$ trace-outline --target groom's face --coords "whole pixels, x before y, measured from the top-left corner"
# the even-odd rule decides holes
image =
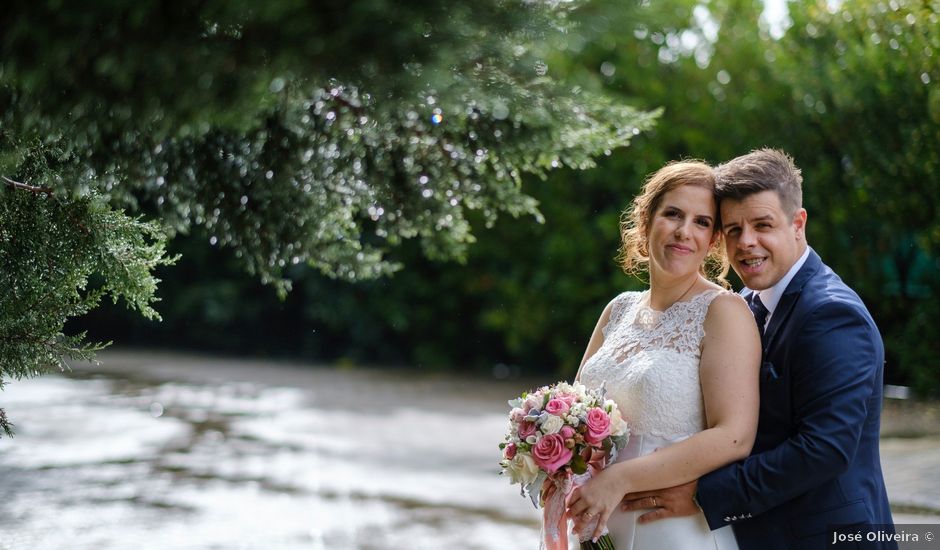
[[[776,191],[768,190],[750,195],[742,199],[722,199],[720,206],[722,225],[729,259],[733,268],[748,288],[759,291],[769,288],[781,280],[800,257],[806,246],[804,231],[807,211],[800,209],[791,216],[784,212]]]

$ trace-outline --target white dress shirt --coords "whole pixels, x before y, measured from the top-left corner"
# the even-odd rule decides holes
[[[771,318],[787,287],[796,274],[805,263],[809,254],[810,249],[808,245],[802,255],[793,265],[783,278],[770,288],[760,291],[748,290],[758,296],[761,302],[768,311],[767,317],[765,321],[764,330],[768,326]]]

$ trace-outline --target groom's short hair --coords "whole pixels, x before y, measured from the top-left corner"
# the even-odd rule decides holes
[[[781,150],[767,148],[763,148],[735,158],[715,168],[716,195],[719,200],[726,199],[741,200],[753,194],[769,190],[776,191],[785,214],[792,215],[802,207],[802,179],[801,172],[791,157]]]

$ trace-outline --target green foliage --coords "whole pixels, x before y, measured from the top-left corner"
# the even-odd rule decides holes
[[[540,174],[559,166],[592,167],[594,154],[626,145],[654,117],[553,78],[540,56],[574,25],[567,20],[574,3],[477,2],[438,8],[415,2],[392,7],[384,2],[330,3],[315,10],[292,2],[274,2],[261,9],[250,3],[177,1],[172,4],[99,2],[69,11],[56,3],[30,3],[7,14],[12,29],[3,42],[0,104],[4,109],[2,170],[31,183],[80,195],[90,188],[108,194],[114,203],[153,210],[168,227],[182,232],[201,225],[215,236],[213,243],[234,249],[249,270],[284,291],[290,287],[282,272],[287,265],[308,262],[328,275],[354,280],[385,275],[402,267],[384,254],[407,239],[419,237],[430,258],[462,258],[473,237],[465,212],[478,209],[491,224],[499,212],[539,216],[535,203],[520,191],[522,173]]]
[[[631,150],[631,154],[666,153],[665,158],[688,154],[719,162],[760,146],[780,147],[793,155],[804,174],[804,204],[809,212],[808,239],[824,258],[866,300],[887,342],[889,379],[913,385],[922,394],[940,391],[940,370],[930,358],[940,354],[940,325],[928,322],[940,315],[938,266],[940,225],[940,123],[936,83],[940,76],[940,3],[864,0],[840,2],[808,1],[788,3],[789,24],[775,27],[762,17],[763,3],[728,0],[699,5],[694,2],[661,3],[640,13],[633,33],[611,50],[593,52],[597,64],[606,59],[617,68],[609,84],[629,97],[641,96],[644,103],[664,106],[665,114],[651,138]]]
[[[606,94],[643,109],[664,108],[656,127],[639,135],[628,149],[615,150],[592,171],[559,170],[543,181],[525,180],[523,190],[538,201],[545,224],[506,217],[480,232],[463,265],[422,262],[416,247],[402,246],[395,256],[411,267],[391,278],[351,286],[303,272],[292,272],[300,289],[276,311],[266,305],[270,297],[258,295],[241,303],[262,318],[298,328],[268,341],[315,358],[441,366],[470,365],[505,373],[515,369],[572,376],[604,303],[622,290],[641,288],[642,282],[622,276],[613,259],[619,243],[616,221],[646,175],[671,159],[694,156],[716,164],[756,147],[775,146],[789,151],[803,170],[810,243],[866,301],[883,333],[888,353],[887,381],[914,385],[923,394],[940,391],[937,365],[940,319],[937,234],[938,160],[940,149],[937,114],[938,4],[851,0],[832,12],[826,2],[788,2],[790,24],[762,20],[763,2],[664,0],[621,15],[597,2],[580,14],[594,39],[582,42],[577,32],[566,35],[567,44],[543,57],[553,75],[594,94]],[[219,332],[252,335],[265,334],[266,325],[231,307],[226,317],[207,318],[198,308],[173,312],[180,324],[194,315]],[[238,296],[251,296],[254,287],[223,272],[212,272],[212,284],[236,287]],[[214,342],[218,347],[255,345],[260,349],[265,338],[240,338],[234,343]],[[173,280],[173,288],[186,289],[190,280]],[[208,292],[205,304],[221,302]],[[181,331],[164,341],[186,337]]]
[[[23,184],[9,184],[3,200],[10,215],[3,220],[3,234],[22,235],[33,211],[60,230],[47,246],[68,242],[85,260],[34,280],[53,290],[33,314],[49,322],[36,341],[47,348],[2,348],[0,377],[35,374],[59,363],[58,355],[88,357],[97,346],[61,336],[62,321],[92,309],[101,295],[123,296],[144,315],[153,315],[154,267],[165,262],[162,234],[205,233],[211,246],[228,249],[245,269],[286,296],[293,266],[308,265],[327,276],[351,281],[375,278],[401,269],[402,263],[389,255],[411,239],[418,240],[425,258],[465,260],[474,237],[471,220],[491,226],[501,213],[542,219],[535,200],[521,189],[524,174],[542,177],[558,167],[591,168],[595,156],[625,146],[657,117],[556,77],[545,61],[573,35],[588,41],[592,31],[571,16],[587,2],[474,1],[435,6],[415,1],[318,2],[316,6],[290,0],[264,3],[218,0],[126,3],[102,0],[76,6],[51,1],[13,2],[0,17],[0,176]],[[13,336],[35,333],[27,317],[11,315],[4,326]],[[12,265],[27,264],[27,249],[9,248],[1,260]],[[103,288],[76,294],[92,273],[104,278]],[[141,212],[154,222],[124,221],[120,209]],[[0,272],[0,286],[11,287],[15,272]],[[84,242],[86,230],[97,236],[93,246]],[[58,205],[41,211],[31,200]]]
[[[152,305],[156,300],[154,295],[158,281],[152,274],[154,267],[173,261],[164,255],[165,238],[157,225],[141,221],[114,210],[94,196],[72,201],[61,201],[47,193],[26,191],[7,184],[0,189],[0,266],[4,291],[0,298],[0,375],[16,379],[40,374],[55,366],[66,367],[65,358],[88,359],[104,345],[85,343],[83,334],[63,335],[63,327],[68,318],[84,314],[96,306],[102,297],[109,296],[116,302],[121,297],[130,307],[148,318],[159,318]],[[3,416],[0,427],[9,434],[12,429]],[[95,274],[99,283],[89,289],[89,280]]]
[[[938,2],[876,1],[790,2],[788,24],[762,19],[763,2],[747,0],[663,0],[625,9],[620,2],[549,4],[484,2],[436,7],[417,2],[329,3],[315,15],[284,1],[259,9],[240,2],[190,4],[185,23],[151,4],[96,4],[89,13],[114,37],[103,46],[70,7],[16,7],[30,24],[2,39],[0,174],[61,191],[62,200],[96,190],[116,205],[137,208],[183,236],[170,245],[188,261],[162,271],[166,324],[134,323],[104,307],[85,316],[84,327],[131,341],[210,346],[221,350],[305,355],[316,359],[417,364],[427,368],[469,366],[573,375],[603,305],[618,292],[643,285],[621,274],[615,263],[618,217],[647,174],[673,158],[694,157],[717,163],[762,145],[786,149],[803,169],[810,242],[867,303],[886,338],[889,382],[913,384],[921,393],[940,392],[940,347],[938,168],[940,157]],[[97,77],[90,60],[112,55],[118,42],[129,52]],[[297,288],[281,302],[237,268],[249,268],[276,289]],[[208,42],[196,34],[221,13]],[[49,101],[54,89],[67,90],[68,102]],[[578,172],[607,149],[596,170]],[[37,63],[40,58],[67,59],[67,64]],[[400,269],[393,278],[364,279]]]
[[[573,473],[578,474],[584,474],[587,470],[587,463],[581,455],[576,455],[571,462],[571,468]]]
[[[844,3],[841,10],[828,10],[824,4],[808,3],[793,13],[793,25],[780,55],[795,107],[818,149],[808,151],[809,137],[798,152],[813,160],[806,167],[827,179],[813,194],[814,205],[827,214],[826,223],[812,235],[821,239],[830,256],[838,255],[842,275],[849,279],[873,308],[888,343],[889,355],[921,393],[940,392],[940,366],[930,358],[940,354],[940,325],[930,321],[940,317],[938,266],[940,262],[940,96],[936,84],[940,78],[940,2],[892,2],[854,1]]]

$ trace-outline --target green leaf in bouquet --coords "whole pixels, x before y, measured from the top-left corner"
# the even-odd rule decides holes
[[[587,470],[587,464],[584,458],[580,455],[575,455],[571,462],[570,466],[573,473],[578,474],[584,474]]]

